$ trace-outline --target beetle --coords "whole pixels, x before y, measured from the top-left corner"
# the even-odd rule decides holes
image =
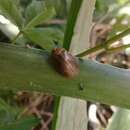
[[[77,59],[73,56],[72,56],[70,52],[67,51],[63,48],[55,48],[52,50],[51,57],[51,58],[53,61],[54,66],[58,72],[62,74],[62,75],[67,77],[69,78],[76,77],[74,76],[78,75],[79,71],[79,67]]]

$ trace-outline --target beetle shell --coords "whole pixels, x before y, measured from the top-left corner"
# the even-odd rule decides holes
[[[58,72],[59,72],[63,75],[69,78],[73,77],[77,75],[78,75],[79,71],[79,68],[76,58],[73,56],[63,48],[54,48],[52,51],[51,57],[53,61],[54,65],[54,66]]]

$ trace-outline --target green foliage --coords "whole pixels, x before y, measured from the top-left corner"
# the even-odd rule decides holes
[[[83,0],[76,0],[78,1],[72,0],[70,13],[69,13],[67,26],[64,39],[63,47],[68,50],[69,50],[70,44],[71,44],[71,40],[73,35],[74,27],[75,26],[78,14],[79,11]]]
[[[36,126],[39,122],[40,120],[33,116],[23,117],[22,117],[19,119],[17,119],[18,116],[21,110],[21,108],[13,104],[14,105],[11,105],[6,102],[2,99],[0,97],[0,130],[19,130],[17,129],[22,130],[31,130],[32,127]]]
[[[96,13],[98,11],[102,12],[100,11],[106,12],[108,9],[108,7],[106,3],[108,2],[105,1],[97,0],[96,3]]]
[[[58,29],[46,27],[47,28],[37,28],[29,29],[24,31],[25,36],[33,42],[45,49],[48,50],[50,50],[55,47],[55,42],[60,44],[61,47],[62,45],[63,37],[63,33]]]
[[[55,11],[53,7],[48,7],[48,8],[39,13],[30,21],[29,22],[25,27],[25,29],[28,29],[40,24],[41,24],[48,21],[49,20],[53,17],[54,17],[55,13]]]
[[[28,41],[29,40],[35,44],[35,43],[41,46],[42,48],[50,50],[51,49],[54,47],[54,42],[59,42],[57,43],[62,44],[63,38],[63,32],[56,27],[49,28],[49,29],[45,27],[47,22],[49,21],[57,15],[55,10],[54,1],[40,0],[42,1],[35,0],[29,1],[27,2],[23,0],[14,0],[16,1],[8,0],[1,0],[0,3],[0,9],[2,12],[2,14],[10,20],[12,21],[19,27],[20,31],[20,35],[16,36],[16,38],[14,38],[13,42],[23,44],[23,45],[27,43],[24,42],[30,42]],[[42,28],[37,28],[38,25],[42,26]],[[19,39],[19,36],[23,33],[25,34],[20,37]],[[31,37],[34,36],[35,34],[35,37]],[[26,40],[27,37],[28,39],[28,40]],[[63,10],[62,12],[64,12]],[[32,29],[32,33],[31,31]]]
[[[31,0],[17,0],[19,1],[21,6],[25,8],[33,1]]]
[[[0,98],[0,121],[1,125],[3,123],[10,123],[14,121],[15,121],[15,119],[19,112],[19,109],[17,107],[13,107],[8,104],[3,100]]]
[[[27,7],[25,11],[25,15],[26,23],[28,23],[30,21],[36,16],[43,11],[45,11],[46,5],[45,7],[45,2],[43,1],[39,1],[33,0]]]
[[[71,2],[73,0],[44,0],[48,3],[49,3],[54,6],[54,7],[56,11],[56,15],[57,13],[56,17],[60,19],[66,19],[66,16],[68,16],[68,13],[70,8]]]
[[[23,23],[23,17],[21,15],[20,11],[15,2],[17,1],[11,0],[0,0],[0,9],[3,15],[5,15],[7,17],[15,24],[19,27],[22,27]]]
[[[106,129],[107,130],[130,130],[130,110],[121,108],[120,107],[114,115],[112,119],[112,121],[108,126]]]
[[[65,18],[67,15],[67,4],[66,0],[56,0],[53,2],[57,13],[57,16],[61,18]]]
[[[108,10],[112,10],[110,9],[117,4],[117,0],[97,0],[96,3],[95,7],[96,7],[94,14],[94,20],[96,20],[96,21],[100,19],[104,16],[110,11]]]
[[[1,124],[0,126],[0,130],[30,130],[39,123],[40,120],[33,116],[31,116],[29,117],[23,118],[18,120],[11,123]]]

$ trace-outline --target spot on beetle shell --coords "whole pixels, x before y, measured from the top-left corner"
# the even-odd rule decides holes
[[[75,76],[78,75],[79,71],[79,67],[78,62],[74,56],[73,56],[63,48],[54,48],[52,51],[51,58],[53,61],[54,66],[58,72],[62,74],[62,75],[67,77],[70,78]]]

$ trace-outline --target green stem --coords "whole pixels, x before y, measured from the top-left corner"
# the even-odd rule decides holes
[[[117,35],[106,41],[106,42],[96,46],[85,51],[81,53],[76,55],[78,57],[82,57],[90,54],[102,49],[107,49],[108,47],[109,46],[113,43],[117,41],[130,33],[130,28],[128,28],[128,29]]]
[[[60,102],[61,97],[59,96],[55,96],[54,107],[54,111],[53,112],[54,114],[52,124],[51,130],[56,130],[56,125],[58,114],[58,113]]]
[[[128,29],[122,32],[117,35],[116,35],[110,39],[105,42],[104,45],[105,43],[107,47],[108,46],[115,42],[119,40],[125,36],[129,34],[130,34],[130,28],[128,28]]]
[[[76,55],[78,57],[80,57],[87,56],[87,55],[100,50],[104,48],[105,48],[104,45],[105,44],[102,44],[98,45],[85,51],[81,53]]]
[[[50,54],[45,51],[34,49],[28,49],[15,46],[10,46],[6,44],[0,44],[0,81],[0,93],[7,90],[18,91],[24,90],[46,92],[54,95],[61,96],[68,96],[93,101],[97,101],[108,104],[118,105],[118,106],[130,108],[130,71],[118,68],[108,65],[101,64],[91,60],[78,60],[80,70],[79,75],[72,78],[67,78],[56,72],[48,60],[50,60]],[[81,83],[83,88],[81,91],[80,87]],[[50,81],[51,78],[51,83]]]
[[[123,50],[130,47],[130,44],[126,44],[128,45],[119,46],[121,47],[112,48],[107,50],[107,53],[111,53]]]
[[[15,44],[16,41],[22,33],[21,30],[14,38],[11,43],[14,44]]]

